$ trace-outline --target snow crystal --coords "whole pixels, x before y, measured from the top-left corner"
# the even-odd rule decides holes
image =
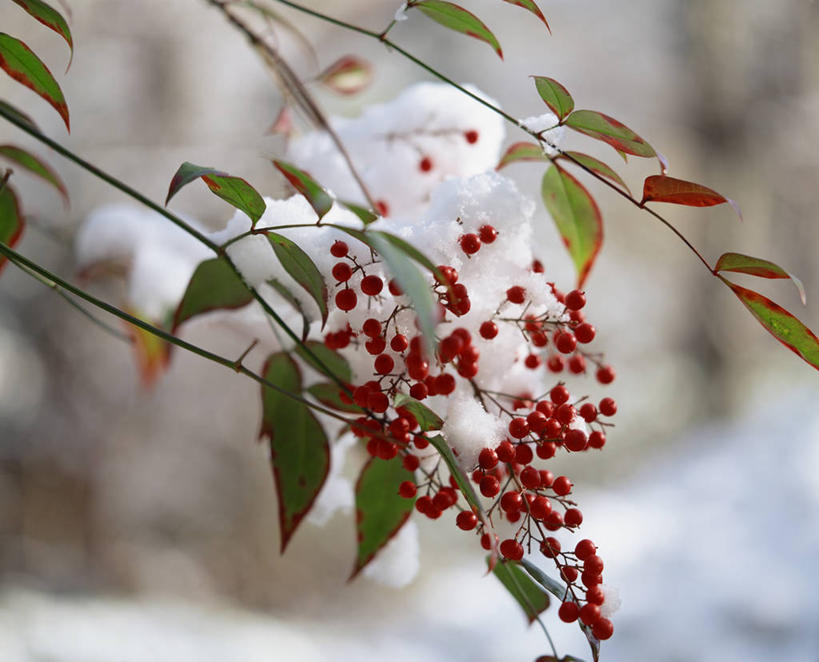
[[[365,577],[390,587],[401,588],[409,584],[417,575],[419,568],[419,541],[417,524],[412,520],[408,520],[401,529],[363,570],[362,573]]]
[[[506,428],[502,420],[497,416],[486,411],[477,399],[470,393],[457,393],[448,398],[448,406],[442,431],[445,439],[455,452],[462,467],[468,470],[476,465],[479,453],[484,448],[494,448],[504,440]]]
[[[601,607],[601,615],[606,618],[610,618],[620,607],[622,603],[618,589],[612,586],[605,584],[601,584],[600,587],[605,597],[605,601]]]
[[[558,153],[556,148],[560,148],[563,142],[566,130],[564,126],[557,126],[558,122],[558,117],[553,113],[547,112],[541,115],[530,117],[518,120],[519,125],[535,133],[540,133],[544,143],[544,153],[549,156],[553,156]]]

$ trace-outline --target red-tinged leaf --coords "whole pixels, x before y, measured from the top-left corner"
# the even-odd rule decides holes
[[[578,272],[578,288],[582,287],[594,263],[603,241],[603,232],[602,217],[595,201],[578,180],[568,173],[553,165],[545,173],[542,182],[542,196],[546,207],[553,218]]]
[[[557,117],[560,122],[572,113],[574,106],[574,101],[567,89],[559,82],[551,78],[540,76],[533,76],[537,90],[541,98],[544,102]]]
[[[37,157],[25,150],[16,146],[5,144],[7,145],[0,145],[0,157],[4,158],[16,164],[38,176],[58,190],[62,196],[66,205],[68,202],[68,191],[60,177],[47,164]]]
[[[607,143],[620,152],[648,158],[657,156],[655,150],[642,138],[629,128],[617,120],[600,112],[589,110],[577,110],[567,117],[564,124],[574,130]]]
[[[301,248],[288,238],[273,232],[267,232],[266,235],[274,251],[282,266],[291,278],[304,288],[316,303],[320,311],[323,328],[328,316],[328,289],[320,272],[311,258]]]
[[[288,106],[283,106],[270,128],[268,129],[267,133],[273,135],[282,135],[286,138],[290,138],[294,132],[295,128],[292,117],[292,114]]]
[[[305,197],[316,212],[320,221],[331,208],[333,203],[333,198],[306,172],[292,165],[279,160],[274,160],[273,164],[285,177],[294,188]]]
[[[591,156],[575,151],[569,151],[558,157],[573,162],[582,166],[622,187],[627,192],[630,194],[630,190],[624,181],[613,169],[603,162]]]
[[[546,610],[550,604],[549,594],[522,569],[516,562],[502,561],[492,568],[493,573],[522,608],[530,624],[534,622],[542,612]]]
[[[473,14],[458,5],[440,0],[422,0],[418,2],[412,2],[408,4],[409,8],[417,8],[431,19],[448,28],[489,44],[502,59],[503,57],[501,46],[495,36],[483,22]]]
[[[51,105],[62,118],[68,130],[70,131],[69,111],[61,89],[48,68],[33,52],[25,43],[5,33],[0,33],[0,68],[4,69],[10,76],[39,95]]]
[[[360,92],[371,84],[373,76],[371,63],[356,56],[346,55],[337,60],[323,71],[317,78],[320,82],[336,93],[344,95],[352,95]]]
[[[539,8],[533,0],[504,0],[505,2],[525,9],[531,12],[541,20],[551,35],[551,29],[545,17]]]
[[[540,145],[534,143],[524,142],[519,142],[510,146],[501,158],[496,168],[497,171],[512,163],[522,161],[549,161]]]
[[[171,181],[165,203],[166,206],[173,196],[182,188],[196,179],[201,178],[213,193],[249,216],[254,226],[267,208],[261,195],[245,180],[211,168],[199,166],[189,162],[184,162],[178,169]]]
[[[38,21],[63,37],[70,49],[70,53],[69,68],[73,57],[73,42],[71,33],[67,23],[63,17],[59,12],[42,0],[12,0]]]
[[[346,359],[339,353],[327,347],[322,342],[311,340],[295,347],[295,351],[297,355],[309,365],[320,373],[326,375],[326,371],[322,366],[322,363],[336,378],[345,383],[349,383],[352,379],[352,371]],[[314,357],[318,358],[318,362]]]
[[[233,309],[243,307],[252,301],[253,296],[224,258],[212,258],[199,264],[190,281],[174,316],[173,330],[176,331],[181,324],[195,316],[208,312],[221,309]]]
[[[330,451],[328,439],[322,427],[308,406],[264,385],[262,391],[263,416],[260,437],[269,440],[272,467],[278,499],[282,553],[303,517],[308,513],[326,480],[330,466]],[[262,373],[265,379],[290,393],[301,394],[302,382],[298,365],[285,351],[269,356]]]
[[[737,253],[730,252],[722,255],[718,260],[714,270],[716,272],[726,271],[746,274],[769,279],[789,279],[793,281],[799,293],[802,303],[806,306],[806,295],[804,286],[799,278],[770,261]]]
[[[29,127],[30,129],[39,130],[39,128],[30,116],[17,109],[11,105],[1,100],[0,101],[0,115],[13,118]]]
[[[742,215],[738,205],[732,200],[707,187],[691,182],[662,175],[648,176],[644,183],[643,198],[641,204],[648,202],[661,202],[698,207],[707,207],[727,203],[732,206],[742,221]]]
[[[819,370],[819,340],[809,328],[782,307],[757,292],[744,288],[720,277],[726,285],[730,287],[734,293],[757,320],[780,342],[815,368]]]
[[[414,481],[413,473],[404,468],[400,455],[388,460],[371,458],[364,467],[356,484],[356,494],[357,554],[355,565],[350,578],[354,578],[396,534],[408,519],[413,509],[414,499],[408,499],[399,495],[399,485],[405,481]]]
[[[364,410],[351,402],[338,385],[330,382],[324,382],[311,385],[305,390],[321,404],[338,411],[360,415],[364,414]]]
[[[144,388],[151,389],[169,366],[172,345],[152,333],[131,324],[126,324],[126,331],[132,340],[137,365],[141,381]],[[144,320],[156,326],[163,326],[133,310],[127,310],[131,315]]]
[[[18,199],[11,186],[6,183],[0,186],[0,242],[12,248],[21,238],[24,226],[22,211],[19,204]],[[0,256],[0,271],[1,273],[8,259]]]

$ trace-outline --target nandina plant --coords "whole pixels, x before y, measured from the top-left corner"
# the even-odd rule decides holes
[[[161,377],[175,346],[239,372],[260,384],[262,417],[259,437],[268,444],[278,503],[282,553],[310,513],[333,511],[347,449],[357,445],[367,450],[353,493],[358,546],[351,553],[351,577],[376,569],[382,549],[399,543],[415,517],[442,518],[473,537],[489,568],[534,623],[553,602],[561,621],[580,624],[597,661],[601,642],[613,636],[613,600],[603,581],[604,551],[578,532],[584,519],[570,478],[548,470],[555,454],[603,451],[618,404],[604,393],[616,374],[595,344],[596,328],[583,314],[588,295],[583,287],[602,246],[603,222],[599,205],[578,177],[594,178],[670,229],[774,337],[814,368],[819,367],[819,341],[803,323],[772,301],[727,279],[730,272],[794,281],[805,299],[799,280],[769,260],[728,252],[713,265],[648,202],[704,207],[733,202],[706,186],[669,176],[665,159],[637,133],[605,113],[577,108],[567,87],[549,76],[533,75],[533,103],[544,104],[538,115],[518,121],[478,89],[459,85],[388,37],[397,22],[430,20],[486,43],[501,57],[501,45],[491,30],[466,8],[439,0],[406,1],[383,31],[368,30],[284,0],[263,3],[208,0],[261,54],[314,130],[292,139],[273,164],[296,192],[284,201],[265,198],[246,180],[216,169],[184,162],[171,179],[163,207],[44,135],[26,114],[0,101],[0,116],[146,207],[149,212],[97,212],[78,235],[77,265],[87,273],[127,245],[133,262],[131,295],[118,306],[106,303],[15,250],[25,219],[10,168],[0,181],[0,255],[77,305],[78,298],[128,323],[145,385]],[[390,103],[367,109],[360,119],[329,121],[281,52],[254,27],[253,12],[279,25],[276,3],[377,40],[442,82],[414,85]],[[560,286],[539,259],[532,240],[534,204],[500,170],[518,161],[545,166],[540,194],[577,269],[576,283]],[[0,68],[51,104],[69,128],[69,110],[59,86],[45,64],[19,39],[0,32]],[[237,210],[223,231],[209,233],[166,209],[177,191],[197,180]],[[645,179],[641,198],[634,197],[622,176],[602,160],[564,147],[569,132],[609,144],[620,154],[658,160],[660,172]],[[206,314],[229,315],[247,331],[249,346],[237,359],[218,355],[184,339],[185,325]],[[372,69],[361,58],[346,55],[325,69],[317,80],[341,94],[354,94],[368,84]],[[60,178],[40,157],[13,145],[2,145],[0,157],[69,195]],[[73,46],[71,32],[60,11],[41,0],[13,0],[16,4]],[[151,263],[154,289],[139,268],[141,255],[160,247],[162,266]],[[536,2],[505,0],[530,12],[519,16],[549,24]],[[289,107],[282,109],[273,129],[289,136],[294,128]],[[505,122],[528,136],[502,151]],[[251,351],[264,348],[265,358],[254,367]],[[560,658],[553,646],[543,661]]]

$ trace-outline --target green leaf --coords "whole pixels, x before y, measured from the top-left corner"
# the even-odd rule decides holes
[[[767,260],[736,253],[731,252],[721,255],[714,269],[715,272],[726,271],[751,275],[771,279],[792,279],[799,293],[802,303],[806,306],[806,298],[805,289],[800,279],[774,263]]]
[[[720,277],[723,281],[734,293],[757,320],[781,343],[815,368],[819,370],[819,339],[804,324],[782,307],[757,292],[744,288]]]
[[[495,565],[492,572],[512,596],[519,603],[530,623],[534,622],[540,614],[550,606],[550,599],[548,593],[514,562],[502,561]]]
[[[495,169],[499,170],[514,162],[523,161],[537,161],[541,162],[549,160],[540,145],[528,142],[517,142],[510,146],[504,154]]]
[[[541,76],[533,76],[537,90],[541,98],[557,117],[561,123],[574,110],[574,100],[566,88],[560,83],[552,78]]]
[[[330,382],[322,382],[311,385],[306,389],[309,394],[322,404],[328,407],[339,411],[361,415],[364,413],[364,410],[353,403],[349,402],[342,398],[342,391],[338,385]]]
[[[70,58],[73,59],[73,42],[71,33],[67,23],[60,13],[42,0],[12,0],[38,21],[63,37],[70,49]]]
[[[23,217],[17,197],[10,185],[7,182],[0,190],[0,242],[12,248],[20,239],[24,228]],[[0,271],[1,273],[7,261],[7,258],[0,256]]]
[[[338,203],[356,215],[363,222],[365,226],[378,220],[379,216],[372,211],[360,205],[351,202],[339,200]]]
[[[70,130],[69,110],[60,87],[47,67],[33,52],[25,43],[5,33],[0,33],[0,68],[4,69],[10,76],[39,95],[51,105],[62,118],[68,130]]]
[[[30,116],[26,114],[4,101],[0,100],[0,113],[12,117],[35,131],[39,131],[39,128]]]
[[[620,152],[642,157],[657,157],[656,151],[646,141],[626,126],[615,119],[600,112],[588,110],[577,110],[567,117],[564,124],[574,130],[607,143]]]
[[[296,354],[313,368],[322,374],[326,374],[324,370],[314,357],[315,356],[329,369],[331,373],[344,383],[349,383],[352,378],[352,371],[347,361],[342,355],[335,351],[326,347],[322,342],[313,340],[307,342],[302,345],[298,345],[295,349]],[[305,345],[309,350],[309,352],[305,350]]]
[[[330,466],[330,450],[328,440],[322,427],[308,406],[264,385],[262,391],[263,418],[260,437],[269,439],[272,466],[278,499],[281,546],[283,552],[301,520],[309,512],[327,477]],[[263,370],[264,379],[291,393],[301,393],[302,385],[300,373],[297,364],[286,352],[270,355]]]
[[[644,182],[644,190],[641,205],[651,201],[662,202],[698,207],[707,207],[727,203],[731,205],[742,221],[741,211],[737,203],[713,190],[700,184],[663,175],[654,175],[646,178]]]
[[[542,182],[542,196],[546,207],[553,218],[578,272],[578,288],[582,287],[593,265],[602,244],[603,236],[602,216],[594,200],[585,188],[572,175],[553,165],[545,173]]]
[[[273,164],[285,177],[296,190],[304,196],[316,212],[318,217],[320,221],[331,208],[333,203],[333,198],[306,172],[292,165],[279,160],[274,160]]]
[[[316,303],[320,311],[323,328],[328,316],[328,292],[327,287],[320,272],[311,258],[296,244],[288,238],[273,232],[267,232],[266,235],[271,244],[276,255],[286,272],[300,285],[307,291]]]
[[[188,285],[185,293],[175,313],[173,327],[174,332],[184,322],[195,316],[218,309],[235,309],[246,305],[252,301],[253,297],[240,278],[224,258],[214,258],[201,262],[196,269]]]
[[[7,145],[0,145],[0,157],[4,158],[16,164],[38,176],[50,184],[60,192],[65,202],[68,203],[68,192],[61,178],[45,163],[37,157],[25,150],[16,146],[5,144]]]
[[[603,162],[591,156],[575,151],[568,151],[558,157],[582,166],[622,187],[630,196],[630,190],[624,181],[613,169]]]
[[[397,533],[410,516],[415,501],[400,496],[399,487],[402,482],[414,480],[413,473],[404,468],[400,454],[389,460],[371,458],[364,467],[356,484],[356,513],[358,546],[356,562],[351,578],[356,576],[375,556],[378,551]]]
[[[356,56],[347,55],[338,59],[317,76],[320,82],[336,93],[344,95],[352,95],[362,91],[371,83],[373,76],[371,65],[366,61]]]
[[[394,406],[406,408],[416,419],[422,431],[439,430],[443,427],[443,420],[433,411],[428,407],[417,400],[403,393],[396,393],[394,400]]]
[[[543,22],[543,23],[551,35],[551,29],[545,17],[533,0],[504,0],[505,2],[526,9],[532,13]]]
[[[276,279],[271,279],[268,282],[277,292],[291,304],[302,317],[302,329],[301,340],[305,341],[309,332],[309,327],[310,321],[303,309],[300,300],[295,297],[289,289]]]
[[[182,188],[196,179],[201,178],[213,193],[249,216],[254,226],[266,209],[266,205],[261,195],[245,180],[208,167],[199,166],[189,162],[185,162],[178,169],[171,181],[165,203],[166,206],[174,195]]]
[[[502,59],[503,55],[501,47],[495,36],[483,22],[473,14],[465,9],[455,4],[441,0],[423,0],[419,2],[411,2],[407,6],[417,8],[430,18],[442,25],[457,32],[467,35],[489,44]]]

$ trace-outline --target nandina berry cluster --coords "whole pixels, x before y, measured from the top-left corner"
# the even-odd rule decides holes
[[[567,590],[558,615],[568,623],[579,619],[599,639],[608,639],[614,630],[611,622],[600,614],[606,596],[601,588],[603,563],[592,540],[580,540],[572,551],[563,551],[554,531],[576,531],[584,517],[572,498],[572,480],[537,465],[561,452],[578,453],[605,446],[605,429],[618,407],[609,396],[596,402],[573,395],[564,381],[557,382],[537,397],[530,393],[505,393],[484,389],[478,379],[481,355],[470,331],[457,322],[471,311],[469,291],[454,267],[440,264],[429,286],[439,305],[439,322],[434,355],[429,355],[420,332],[408,335],[398,322],[399,315],[409,309],[397,284],[373,273],[377,260],[365,265],[352,255],[345,241],[335,241],[329,252],[338,260],[331,269],[336,283],[335,304],[346,313],[359,307],[388,313],[369,316],[362,322],[325,335],[325,344],[332,349],[352,347],[371,356],[372,378],[339,394],[348,403],[355,403],[365,412],[350,425],[374,458],[391,459],[400,454],[404,467],[416,476],[399,487],[400,496],[415,500],[415,510],[433,520],[449,509],[457,509],[456,527],[475,533],[484,549],[498,548],[503,558],[516,562],[533,549],[552,561]],[[532,314],[525,286],[511,282],[493,314],[476,325],[481,338],[491,346],[504,324],[516,329],[526,350],[523,362],[528,370],[546,368],[553,373],[588,374],[590,363],[600,384],[612,383],[616,374],[600,355],[588,352],[586,346],[594,340],[596,328],[584,319],[585,294],[577,289],[564,294],[548,283],[562,311]],[[399,393],[422,401],[452,396],[461,385],[467,385],[485,411],[504,423],[505,439],[480,450],[474,466],[463,466],[488,504],[482,513],[468,506],[454,477],[445,474],[436,452],[429,449],[429,435],[409,408],[395,403]],[[458,246],[467,259],[480,259],[481,252],[497,238],[498,232],[488,224],[458,237]],[[543,275],[544,267],[535,260],[530,271]],[[494,531],[495,527],[510,531],[502,540]]]

